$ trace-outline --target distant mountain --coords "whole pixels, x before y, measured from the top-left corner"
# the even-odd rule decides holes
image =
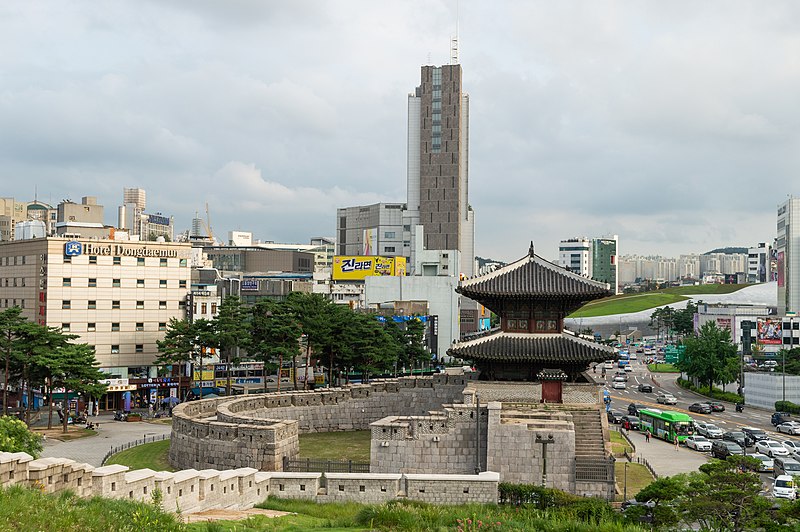
[[[716,253],[729,254],[748,254],[748,247],[726,247],[724,248],[718,248],[702,254],[707,255]]]

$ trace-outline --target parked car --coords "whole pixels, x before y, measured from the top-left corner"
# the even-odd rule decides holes
[[[702,403],[692,403],[688,408],[690,411],[703,414],[712,414],[712,408],[708,404]]]
[[[782,445],[787,448],[792,456],[796,458],[800,456],[800,443],[793,440],[781,440]]]
[[[712,457],[725,460],[728,456],[735,455],[744,455],[744,450],[737,444],[733,442],[724,440],[717,440],[712,443],[711,454]]]
[[[702,452],[711,451],[712,446],[712,442],[703,436],[697,435],[691,435],[686,438],[685,443],[687,447]]]
[[[770,457],[761,453],[753,453],[747,456],[760,460],[760,465],[758,469],[759,472],[773,472],[774,466],[774,460]]]
[[[771,415],[771,422],[773,426],[776,426],[791,420],[791,414],[786,412],[776,412]]]
[[[642,383],[638,385],[638,391],[642,393],[652,393],[653,390],[652,385],[643,383]]]
[[[723,403],[712,401],[704,401],[703,404],[706,404],[710,406],[713,412],[723,412],[725,411],[725,407]]]
[[[723,431],[718,427],[711,423],[696,423],[695,425],[697,433],[711,439],[721,439],[723,435]]]
[[[796,499],[797,495],[793,477],[789,475],[780,475],[775,478],[772,491],[774,498],[782,498],[792,500]]]
[[[730,431],[723,433],[722,438],[723,440],[735,442],[743,448],[747,447],[747,439],[744,433],[740,431]]]
[[[621,425],[627,429],[632,430],[639,430],[640,426],[640,420],[638,417],[631,415],[624,415],[621,419]]]
[[[800,422],[794,421],[787,421],[776,426],[777,431],[781,433],[785,433],[791,435],[800,434]]]
[[[639,414],[639,410],[646,408],[649,408],[645,405],[634,403],[630,403],[628,406],[628,414],[634,416],[638,416]]]
[[[769,439],[769,436],[762,430],[757,428],[749,427],[744,427],[740,430],[745,434],[746,442],[745,442],[747,446],[753,446],[757,441]]]
[[[784,456],[788,457],[790,455],[789,450],[784,447],[780,442],[767,439],[758,441],[754,444],[757,451],[765,454],[771,457],[780,456]]]
[[[673,405],[677,404],[677,398],[671,394],[662,392],[657,397],[657,403],[668,405]]]
[[[776,477],[780,475],[787,475],[796,476],[800,475],[800,462],[794,459],[786,457],[776,457],[774,460],[773,476]]]
[[[613,410],[608,410],[607,415],[608,421],[612,423],[617,424],[621,423],[622,418],[624,414],[622,412]]]

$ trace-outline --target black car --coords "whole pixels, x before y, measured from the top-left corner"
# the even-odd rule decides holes
[[[622,426],[630,430],[638,430],[640,427],[640,420],[638,417],[631,415],[622,416],[621,421]]]
[[[712,443],[711,454],[712,457],[724,460],[729,456],[736,454],[737,455],[744,455],[744,449],[735,442],[724,440],[717,440]]]
[[[638,391],[644,393],[652,393],[653,390],[652,385],[643,383],[638,385]]]
[[[607,412],[608,421],[612,423],[617,424],[621,423],[622,418],[624,414],[621,412],[611,410]]]
[[[771,422],[773,426],[776,426],[791,420],[791,414],[786,412],[774,412],[771,417]]]
[[[723,433],[722,439],[726,441],[731,441],[736,443],[743,448],[747,447],[747,440],[746,436],[743,432],[739,431],[730,431]]]
[[[755,444],[755,442],[771,438],[766,434],[763,430],[751,427],[745,427],[741,429],[744,434],[747,446],[751,446]]]
[[[628,406],[628,414],[634,416],[638,416],[639,414],[639,410],[643,409],[644,408],[649,408],[645,405],[634,403],[630,403]]]
[[[725,407],[723,403],[712,401],[704,401],[703,404],[706,404],[710,406],[713,412],[723,412],[725,411]]]
[[[703,414],[709,414],[713,412],[711,406],[705,403],[694,403],[688,407],[690,411]]]

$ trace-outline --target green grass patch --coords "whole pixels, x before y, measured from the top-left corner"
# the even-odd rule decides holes
[[[616,483],[621,493],[617,497],[618,502],[624,500],[625,492],[627,490],[627,498],[631,500],[641,490],[655,480],[649,470],[643,464],[629,463],[623,461],[617,461],[615,464],[615,473]],[[627,464],[627,484],[626,477],[625,466]]]
[[[155,505],[119,499],[114,500],[97,498],[82,499],[69,492],[56,495],[47,495],[39,491],[15,487],[0,490],[0,530],[31,531],[81,531],[94,532],[155,530],[161,532],[181,531],[186,529],[176,516],[157,509]]]
[[[640,294],[624,294],[613,296],[588,303],[580,309],[567,317],[574,318],[578,318],[602,316],[637,312],[646,310],[685,300],[690,298],[677,294],[671,294],[660,292],[649,292]]]
[[[630,453],[632,452],[632,448],[628,442],[618,431],[614,430],[609,430],[610,440],[612,452],[615,456],[619,457],[624,455],[624,451],[626,450]]]
[[[705,285],[697,285],[677,287],[663,289],[661,292],[674,294],[687,295],[702,295],[707,294],[712,295],[732,293],[752,285],[742,284],[707,284]]]
[[[122,451],[111,456],[108,460],[105,465],[118,464],[128,466],[131,470],[148,468],[157,471],[176,471],[169,463],[168,459],[170,440],[158,441],[141,445]]]
[[[349,432],[335,432],[302,434],[299,436],[300,458],[306,458],[332,460],[350,460],[358,462],[370,462],[371,431],[351,431]]]
[[[652,372],[657,373],[681,373],[673,364],[663,363],[652,363],[647,365],[648,369]]]

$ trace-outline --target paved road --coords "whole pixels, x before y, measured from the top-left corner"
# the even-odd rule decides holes
[[[62,457],[99,467],[104,456],[111,448],[117,446],[147,437],[167,435],[171,432],[171,426],[160,424],[141,422],[121,422],[113,421],[113,415],[101,415],[91,419],[100,423],[97,435],[66,442],[51,440],[45,442],[42,457]]]

